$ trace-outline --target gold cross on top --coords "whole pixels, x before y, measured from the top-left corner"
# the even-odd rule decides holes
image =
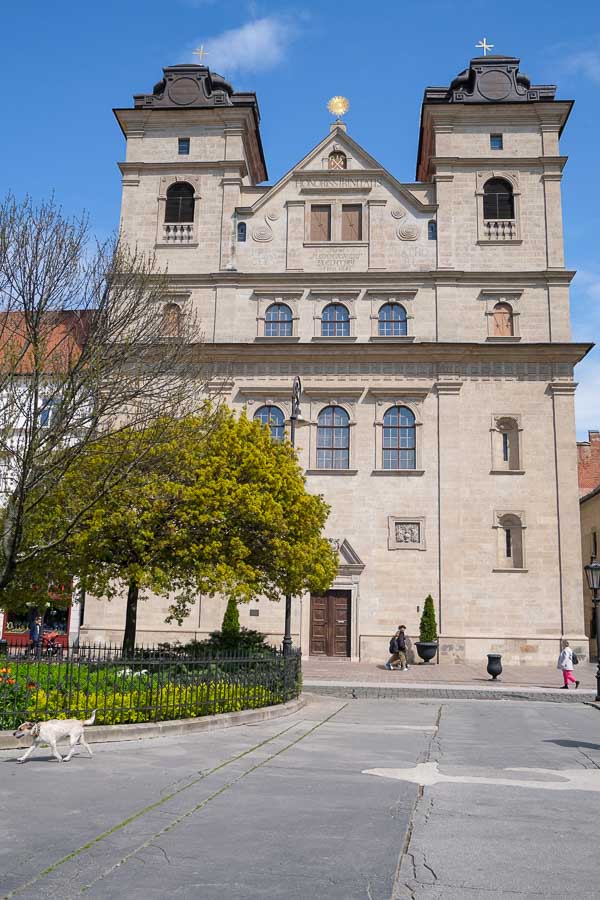
[[[488,51],[494,48],[494,45],[488,44],[485,36],[474,48],[483,50],[483,55],[486,56]]]
[[[201,66],[203,63],[203,57],[209,54],[208,53],[208,52],[204,50],[204,46],[200,44],[200,47],[193,51],[193,54],[199,56],[199,62]]]

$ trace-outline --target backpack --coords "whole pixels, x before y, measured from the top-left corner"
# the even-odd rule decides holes
[[[578,665],[579,663],[578,657],[577,656],[575,652],[573,650],[572,655],[572,659],[573,665]]]
[[[389,651],[390,653],[394,653],[398,652],[398,641],[395,635],[390,639],[389,646]]]

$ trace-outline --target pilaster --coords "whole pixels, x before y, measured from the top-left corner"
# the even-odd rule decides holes
[[[560,583],[559,597],[562,635],[579,639],[584,635],[583,609],[581,600],[583,588],[582,581],[580,518],[578,495],[577,460],[574,399],[577,384],[572,382],[549,383],[548,388],[552,403],[554,440],[556,509],[558,538],[558,559]]]
[[[435,384],[438,406],[437,410],[438,512],[438,623],[440,636],[445,633],[460,634],[461,623],[452,615],[457,603],[456,591],[462,582],[462,561],[464,552],[461,535],[460,508],[456,495],[456,487],[461,478],[461,449],[457,436],[461,433],[460,422],[460,395],[462,381],[439,381]]]
[[[288,200],[286,204],[287,214],[286,255],[286,271],[302,271],[303,267],[303,252],[305,221],[305,200]]]
[[[385,252],[386,248],[385,237],[384,214],[385,208],[387,201],[382,199],[372,199],[368,201],[369,233],[368,267],[369,271],[385,270]]]

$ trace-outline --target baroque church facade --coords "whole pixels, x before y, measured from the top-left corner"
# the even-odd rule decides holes
[[[554,85],[532,85],[514,57],[475,57],[448,87],[427,87],[423,99],[415,183],[399,182],[336,122],[318,145],[273,186],[267,186],[256,95],[236,92],[223,78],[201,65],[169,66],[151,94],[135,95],[133,108],[114,110],[128,147],[122,170],[122,234],[168,267],[170,287],[161,315],[170,334],[183,310],[194,307],[204,336],[200,355],[212,374],[212,386],[233,408],[268,424],[276,441],[289,433],[294,377],[300,376],[302,388],[296,443],[309,490],[323,495],[332,508],[325,532],[339,551],[339,573],[327,596],[293,598],[292,633],[305,654],[380,661],[399,622],[415,640],[425,597],[431,593],[436,604],[442,661],[481,661],[487,652],[500,652],[507,663],[546,663],[556,658],[560,639],[566,636],[585,658],[573,369],[590,347],[570,341],[569,272],[564,266],[560,179],[566,162],[558,143],[573,103],[556,99]],[[200,597],[182,628],[164,625],[168,601],[140,604],[138,641],[199,639],[220,626],[225,601]],[[124,604],[87,599],[82,630],[83,639],[119,641],[124,624]],[[240,609],[241,623],[282,639],[285,605],[258,600]]]

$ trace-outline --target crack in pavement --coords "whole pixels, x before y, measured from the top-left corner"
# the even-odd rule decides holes
[[[415,818],[424,797],[424,787],[420,784],[411,813],[404,843],[398,859],[392,889],[391,900],[401,900],[408,896],[409,900],[416,900],[416,895],[407,880],[402,881],[403,875],[402,871],[405,860],[409,859],[413,870],[414,880],[418,882],[416,861],[414,851],[410,849],[414,830]],[[443,707],[442,703],[438,708],[435,723],[435,731],[430,739],[424,752],[420,757],[426,765],[431,763],[434,752],[437,758],[442,753],[439,735]],[[430,871],[437,882],[437,875],[424,861],[424,868]]]

